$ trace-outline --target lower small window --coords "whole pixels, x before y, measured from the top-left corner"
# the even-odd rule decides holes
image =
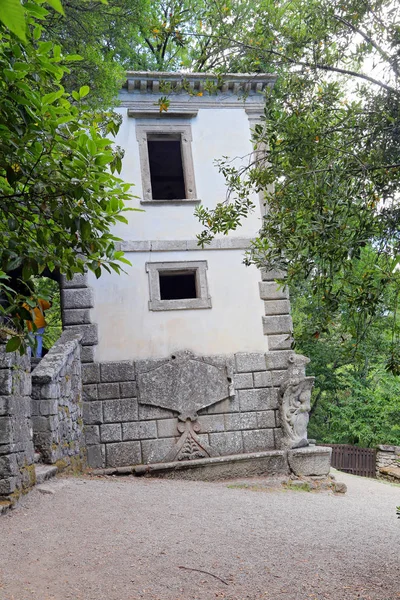
[[[189,272],[159,271],[160,295],[160,299],[165,300],[186,299],[197,298],[196,279],[196,272],[194,271]]]
[[[153,311],[193,309],[211,308],[211,300],[209,295],[206,275],[207,265],[207,261],[189,261],[185,262],[146,263],[146,269],[149,274],[149,282],[150,294],[149,309]]]

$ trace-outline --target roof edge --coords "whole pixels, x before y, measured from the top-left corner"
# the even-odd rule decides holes
[[[190,93],[198,94],[204,91],[229,93],[234,94],[250,94],[261,93],[268,87],[272,87],[276,80],[277,75],[265,73],[228,73],[221,75],[210,73],[159,72],[128,71],[126,74],[126,80],[123,86],[129,93],[137,93],[158,94],[163,92],[165,87],[172,93],[192,94]]]

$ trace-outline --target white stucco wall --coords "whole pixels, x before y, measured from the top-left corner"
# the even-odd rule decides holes
[[[127,267],[127,273],[119,276],[104,274],[98,281],[92,275],[89,279],[95,294],[95,306],[92,312],[92,321],[99,326],[99,342],[96,352],[96,361],[113,361],[166,356],[181,349],[188,349],[197,354],[222,354],[238,352],[265,352],[268,348],[262,327],[263,303],[259,295],[260,274],[256,268],[243,266],[243,250],[198,250],[182,252],[127,252],[126,257],[132,262],[132,267]],[[192,131],[192,149],[197,196],[205,206],[212,208],[226,197],[225,180],[214,164],[215,160],[224,156],[241,157],[242,164],[249,161],[252,149],[248,116],[242,108],[212,108],[200,109],[197,117],[190,120]],[[190,261],[206,260],[208,264],[207,278],[212,304],[212,309],[182,310],[155,312],[149,311],[149,283],[145,262]],[[130,202],[131,207],[144,208],[145,212],[126,213],[130,225],[118,224],[113,233],[125,240],[193,240],[202,229],[194,214],[194,205],[140,205],[140,198]],[[127,117],[127,108],[120,108],[123,122],[116,142],[125,149],[122,178],[135,184],[134,192],[140,197],[142,193],[140,164],[135,119]],[[258,195],[254,195],[255,211],[231,237],[248,238],[254,237],[261,224]]]
[[[95,292],[95,307],[92,311],[93,320],[99,326],[99,342],[96,352],[96,361],[125,360],[164,356],[181,349],[188,349],[197,354],[222,354],[242,351],[257,352],[267,352],[267,338],[263,334],[261,320],[263,304],[258,293],[259,272],[254,266],[248,267],[242,264],[243,252],[236,250],[216,251],[214,250],[189,252],[132,253],[125,253],[133,266],[127,268],[127,273],[117,276],[104,274],[98,281],[92,275],[90,282]],[[149,292],[149,280],[144,266],[147,261],[160,262],[167,261],[208,260],[207,278],[212,304],[212,309],[182,310],[154,312],[148,310]]]
[[[225,179],[214,164],[215,160],[227,156],[231,158],[244,157],[236,161],[234,165],[246,164],[249,160],[252,149],[248,116],[243,108],[234,109],[219,108],[217,109],[200,109],[197,116],[190,120],[192,131],[192,149],[197,196],[206,207],[214,208],[217,203],[226,199]],[[136,120],[128,117],[126,107],[119,110],[123,120],[116,142],[125,150],[121,178],[134,184],[133,193],[140,197],[127,204],[131,207],[145,209],[144,213],[132,212],[126,214],[130,226],[118,225],[115,229],[115,234],[125,239],[143,240],[156,239],[192,239],[203,229],[194,215],[194,205],[140,205],[142,189],[138,142],[136,138]],[[230,237],[253,237],[261,225],[258,196],[254,194],[253,199],[258,209],[246,219],[240,229],[232,233]],[[173,118],[169,122],[173,124]]]

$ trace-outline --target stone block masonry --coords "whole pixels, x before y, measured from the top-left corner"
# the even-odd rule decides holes
[[[397,483],[400,483],[400,446],[386,445],[380,445],[377,447],[376,458],[376,474],[377,478],[384,479]]]
[[[147,405],[142,402],[138,382],[145,372],[154,374],[171,359],[167,357],[163,359],[82,364],[83,393],[83,415],[89,467],[95,468],[109,468],[162,462],[180,439],[178,412],[161,406]],[[199,440],[219,456],[280,449],[282,433],[279,422],[278,407],[278,388],[287,376],[290,358],[294,356],[294,352],[290,350],[265,353],[238,353],[234,355],[193,357],[198,360],[221,369],[225,368],[233,387],[233,394],[198,411],[196,434]],[[196,390],[196,380],[189,384]],[[166,391],[159,388],[165,399]]]
[[[56,464],[60,469],[70,466],[71,462],[76,467],[84,462],[83,410],[81,365],[80,356],[80,342],[83,335],[67,329],[32,373],[32,414],[33,436],[35,448],[41,455],[42,461],[49,464]]]
[[[21,356],[16,353],[6,353],[4,344],[0,344],[0,503],[14,504],[22,493],[26,493],[35,484],[34,449],[32,437],[31,408],[31,391],[30,362],[27,356]]]

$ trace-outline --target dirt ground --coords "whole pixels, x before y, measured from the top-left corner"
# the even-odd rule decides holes
[[[311,492],[266,488],[262,480],[257,480],[251,489],[241,482],[212,483],[136,478],[60,478],[46,485],[52,493],[44,494],[36,490],[26,497],[17,509],[0,517],[0,600],[212,600],[217,598],[230,600],[400,600],[400,520],[396,518],[396,506],[400,505],[400,486],[337,473],[336,478],[348,485],[347,495],[334,495],[330,492]]]

